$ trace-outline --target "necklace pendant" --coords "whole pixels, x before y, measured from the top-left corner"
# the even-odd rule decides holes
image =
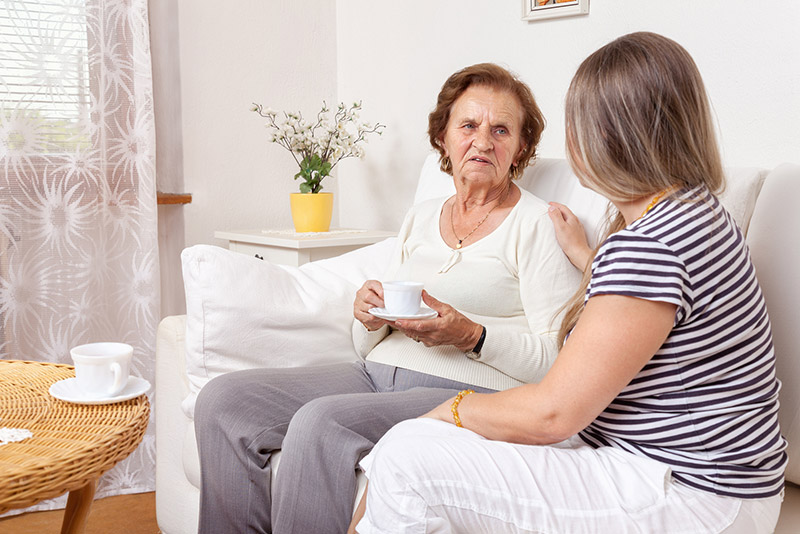
[[[462,247],[462,240],[458,240],[458,242],[455,247],[457,249],[463,248]]]

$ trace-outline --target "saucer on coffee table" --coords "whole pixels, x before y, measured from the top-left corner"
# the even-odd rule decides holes
[[[126,385],[121,392],[113,396],[98,398],[88,398],[78,387],[76,378],[68,378],[54,383],[50,386],[49,391],[50,395],[60,400],[73,403],[80,404],[94,405],[99,404],[109,404],[126,401],[137,397],[149,391],[151,386],[147,380],[139,377],[130,376]]]

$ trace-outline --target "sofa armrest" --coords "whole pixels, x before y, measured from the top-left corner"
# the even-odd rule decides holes
[[[800,308],[800,285],[796,281],[800,263],[800,240],[797,233],[800,228],[800,213],[794,204],[800,193],[800,165],[784,164],[770,171],[763,183],[750,221],[747,240],[760,284],[766,301],[772,327],[777,374],[782,384],[780,395],[780,422],[782,432],[788,442],[789,461],[785,474],[787,480],[800,484],[800,357],[800,330],[797,325]]]
[[[158,392],[159,384],[158,380],[159,376],[165,377],[170,382],[170,389],[163,392],[166,396],[172,393],[178,394],[174,387],[175,384],[181,384],[184,393],[188,392],[188,380],[186,376],[186,369],[184,353],[185,343],[186,315],[167,316],[161,321],[158,327],[156,345],[156,387]]]
[[[156,350],[155,405],[154,413],[156,426],[156,515],[161,532],[173,534],[197,531],[197,505],[199,494],[198,487],[188,479],[184,466],[184,449],[185,437],[190,423],[180,406],[189,394],[189,384],[185,361],[185,316],[170,316],[162,319],[157,331]]]

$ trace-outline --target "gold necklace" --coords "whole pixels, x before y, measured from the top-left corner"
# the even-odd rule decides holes
[[[662,198],[672,190],[672,186],[663,190],[656,195],[651,201],[642,213],[636,220],[643,218]]]
[[[499,201],[496,205],[492,207],[476,226],[466,235],[462,238],[459,238],[455,230],[454,223],[453,214],[455,210],[456,201],[455,199],[452,207],[451,208],[451,214],[450,218],[451,222],[451,229],[458,242],[454,248],[458,249],[462,248],[462,243],[474,233],[487,219],[492,212],[505,201],[510,191],[510,187],[503,199]]]

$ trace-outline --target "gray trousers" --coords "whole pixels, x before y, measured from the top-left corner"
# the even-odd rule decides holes
[[[398,422],[420,416],[463,389],[488,390],[425,374],[380,364],[356,362],[317,367],[245,370],[220,376],[210,381],[200,392],[195,409],[195,426],[201,469],[200,534],[254,533],[295,534],[344,534],[349,524],[356,492],[356,470],[358,462],[366,455],[385,432]],[[270,494],[270,455],[277,450],[283,451],[274,495]]]

